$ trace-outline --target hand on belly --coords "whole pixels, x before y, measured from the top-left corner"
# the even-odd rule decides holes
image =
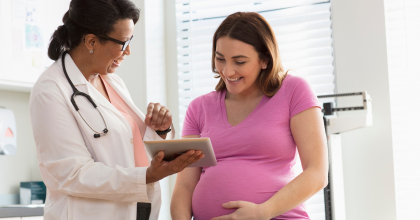
[[[266,220],[270,219],[269,217],[265,216],[265,213],[264,208],[262,204],[256,204],[251,202],[241,201],[233,201],[222,204],[223,207],[227,209],[236,209],[236,211],[228,215],[221,216],[210,219],[213,220],[228,220],[232,219],[243,220]]]

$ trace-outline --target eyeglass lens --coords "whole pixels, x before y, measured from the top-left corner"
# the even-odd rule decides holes
[[[133,36],[129,39],[131,40],[126,41],[123,46],[122,51],[126,50],[127,47],[130,43],[133,37]]]

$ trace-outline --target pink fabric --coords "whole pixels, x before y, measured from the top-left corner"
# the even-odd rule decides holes
[[[144,131],[146,130],[146,126],[142,120],[138,116],[124,101],[116,92],[106,81],[101,78],[106,88],[111,104],[120,112],[130,125],[132,130],[133,138],[134,153],[135,165],[137,167],[148,167],[149,165],[148,159],[146,153],[143,142],[142,136],[144,135]]]
[[[215,217],[232,213],[237,209],[223,209],[222,204],[226,202],[242,200],[259,204],[266,201],[298,175],[294,170],[297,157],[297,148],[290,129],[290,121],[293,116],[311,107],[320,107],[315,95],[306,81],[300,77],[288,75],[279,91],[271,98],[264,96],[259,104],[248,117],[236,126],[230,125],[226,117],[225,99],[226,91],[210,93],[197,98],[189,105],[184,122],[182,136],[191,135],[199,135],[210,138],[214,149],[218,164],[212,167],[204,167],[199,181],[193,193],[192,204],[194,219],[199,220],[207,220]],[[309,219],[303,203],[292,210],[273,219]]]

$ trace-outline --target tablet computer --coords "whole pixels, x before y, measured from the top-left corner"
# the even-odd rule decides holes
[[[185,139],[166,140],[148,141],[144,141],[144,143],[146,150],[152,159],[160,150],[164,151],[164,160],[170,161],[190,150],[200,150],[204,155],[204,157],[195,163],[192,164],[188,167],[204,167],[215,166],[217,163],[215,155],[209,138],[189,138]]]

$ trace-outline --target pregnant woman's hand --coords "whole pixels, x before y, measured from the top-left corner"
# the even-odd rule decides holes
[[[151,128],[155,130],[163,131],[167,129],[171,126],[172,122],[172,115],[170,111],[164,106],[163,106],[159,103],[150,103],[147,108],[147,112],[145,120],[145,124]]]
[[[146,174],[146,184],[150,183],[155,182],[165,177],[179,172],[183,170],[188,166],[196,162],[205,156],[201,151],[191,150],[179,156],[175,159],[171,161],[163,161],[164,156],[164,152],[162,150],[156,154],[151,162],[151,164],[148,168]]]
[[[269,217],[265,216],[265,213],[262,206],[254,203],[243,201],[233,201],[222,204],[223,207],[227,209],[237,209],[234,213],[210,219],[213,220],[266,220],[270,219]]]

